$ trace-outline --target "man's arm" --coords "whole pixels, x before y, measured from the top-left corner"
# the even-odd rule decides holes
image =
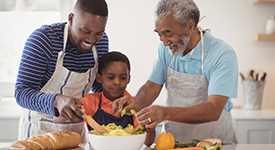
[[[139,104],[139,108],[136,110],[138,111],[143,108],[152,104],[159,95],[161,90],[163,86],[164,85],[160,85],[155,83],[148,80],[139,90],[136,96],[135,95],[135,99]]]
[[[46,114],[54,116],[55,112],[54,111],[53,102],[57,94],[48,94],[40,92],[42,80],[45,78],[47,67],[47,61],[51,54],[52,44],[47,35],[43,33],[39,28],[38,30],[34,31],[27,40],[24,47],[18,73],[15,89],[15,97],[18,104],[23,107],[32,110],[40,112]]]
[[[163,107],[155,105],[148,106],[137,113],[140,123],[146,126],[146,128],[153,128],[159,123],[165,120],[166,120],[185,123],[194,124],[209,122],[218,120],[228,99],[228,97],[217,95],[212,95],[208,97],[208,101],[209,102],[190,107]],[[151,122],[149,122],[148,118],[150,118]]]

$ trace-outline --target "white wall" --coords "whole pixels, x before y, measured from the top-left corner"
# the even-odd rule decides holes
[[[198,6],[201,11],[201,15],[205,15],[206,17],[201,23],[202,28],[210,28],[213,35],[220,38],[230,44],[235,50],[238,57],[240,71],[248,71],[251,69],[262,70],[267,72],[266,85],[264,91],[263,104],[263,108],[275,108],[275,71],[274,67],[275,63],[275,42],[255,42],[251,39],[254,33],[265,33],[265,21],[273,14],[275,14],[275,3],[254,4],[252,0],[195,0]],[[144,84],[150,74],[153,62],[157,54],[157,48],[159,43],[159,39],[156,33],[153,32],[154,28],[154,11],[158,0],[141,0],[137,1],[131,0],[107,0],[109,8],[109,18],[106,31],[107,30],[110,40],[110,49],[122,51],[124,53],[128,56],[131,62],[132,72],[131,70],[132,79],[127,89],[134,95],[138,90],[142,84]],[[238,98],[232,100],[236,107],[240,107],[243,103],[242,85],[239,81]],[[165,99],[165,89],[156,102],[158,104],[163,104]]]

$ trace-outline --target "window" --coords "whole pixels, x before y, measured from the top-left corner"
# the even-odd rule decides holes
[[[4,97],[13,96],[14,84],[16,80],[17,73],[21,57],[22,51],[24,47],[25,42],[29,35],[36,29],[40,27],[45,24],[51,24],[57,22],[62,22],[67,20],[68,13],[72,10],[75,0],[16,0],[0,0],[0,18],[1,22],[0,27],[0,76],[0,96]],[[13,88],[6,90],[2,90],[8,87],[13,87]]]

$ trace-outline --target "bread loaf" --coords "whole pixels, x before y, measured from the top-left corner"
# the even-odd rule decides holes
[[[70,148],[78,146],[81,142],[81,136],[77,133],[72,131],[68,131],[67,130],[63,131],[58,131],[47,133],[44,134],[31,137],[24,140],[18,141],[14,141],[16,142],[12,143],[11,147],[16,148],[31,150],[48,149],[61,149]]]

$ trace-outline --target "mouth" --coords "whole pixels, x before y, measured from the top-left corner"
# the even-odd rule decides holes
[[[174,52],[178,49],[178,45],[174,43],[173,43],[169,45],[169,49]]]
[[[86,41],[82,41],[81,44],[83,49],[88,50],[90,50],[91,49],[93,45],[90,43]]]

